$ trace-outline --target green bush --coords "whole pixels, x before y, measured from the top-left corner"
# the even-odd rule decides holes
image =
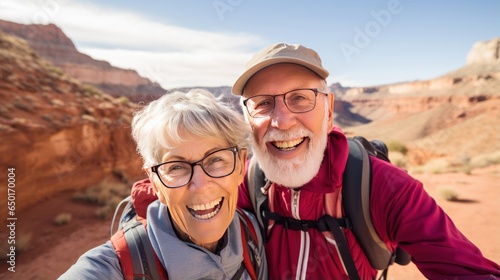
[[[405,144],[402,143],[398,141],[392,141],[387,143],[387,146],[390,152],[391,151],[398,152],[404,155],[406,155],[408,151],[408,149]]]
[[[448,187],[442,187],[437,190],[440,197],[448,201],[457,201],[458,199],[458,194],[455,190]]]

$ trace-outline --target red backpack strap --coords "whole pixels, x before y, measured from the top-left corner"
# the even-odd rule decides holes
[[[166,272],[153,249],[146,231],[146,220],[138,218],[137,217],[132,220],[121,230],[115,233],[111,238],[111,242],[117,254],[123,274],[125,280],[150,279],[160,279],[158,280],[169,279]]]
[[[257,278],[257,271],[259,271],[261,262],[260,257],[258,250],[258,237],[252,222],[244,211],[238,208],[237,209],[237,214],[240,219],[241,235],[242,240],[243,256],[243,263],[251,279],[256,280]]]

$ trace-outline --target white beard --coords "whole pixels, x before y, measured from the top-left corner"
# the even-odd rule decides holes
[[[314,140],[312,132],[302,127],[297,128],[287,131],[283,131],[272,129],[267,132],[259,145],[256,140],[252,137],[253,156],[255,156],[261,168],[264,172],[269,180],[288,188],[296,188],[304,185],[315,177],[320,169],[327,143],[328,134],[327,127],[329,119],[325,117],[322,126],[322,131],[318,138]],[[310,139],[308,146],[307,152],[304,156],[295,158],[291,160],[283,160],[271,156],[268,151],[265,143],[271,141],[282,141],[292,139],[300,138],[307,137]]]

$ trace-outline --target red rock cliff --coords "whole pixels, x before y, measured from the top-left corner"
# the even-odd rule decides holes
[[[26,25],[0,20],[0,29],[4,32],[26,40],[31,47],[35,52],[66,72],[66,73],[84,83],[92,85],[116,97],[121,96],[125,96],[134,101],[150,101],[165,93],[165,90],[160,85],[140,76],[136,71],[114,67],[107,62],[94,59],[87,55],[80,53],[75,47],[72,41],[64,34],[60,28],[53,24],[45,25],[38,25],[36,24]]]
[[[2,105],[0,111],[0,132],[1,136],[0,149],[0,168],[5,171],[9,168],[15,168],[17,211],[21,211],[43,199],[59,192],[82,189],[98,183],[109,177],[117,178],[129,184],[138,179],[144,177],[142,170],[142,161],[136,152],[135,145],[130,134],[130,123],[133,112],[138,106],[123,99],[118,99],[66,76],[61,70],[42,58],[22,40],[0,32],[0,101]],[[2,174],[0,205],[7,205],[6,186],[7,179]],[[50,38],[58,38],[55,34]]]

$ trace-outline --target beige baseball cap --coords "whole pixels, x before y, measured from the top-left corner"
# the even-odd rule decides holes
[[[313,50],[298,44],[277,43],[265,48],[258,53],[250,60],[249,60],[245,66],[245,70],[241,76],[237,79],[232,88],[232,93],[235,95],[242,95],[244,88],[251,77],[260,70],[271,65],[281,63],[292,63],[304,66],[311,70],[324,79],[328,78],[329,72],[323,68],[321,60],[318,54]]]

